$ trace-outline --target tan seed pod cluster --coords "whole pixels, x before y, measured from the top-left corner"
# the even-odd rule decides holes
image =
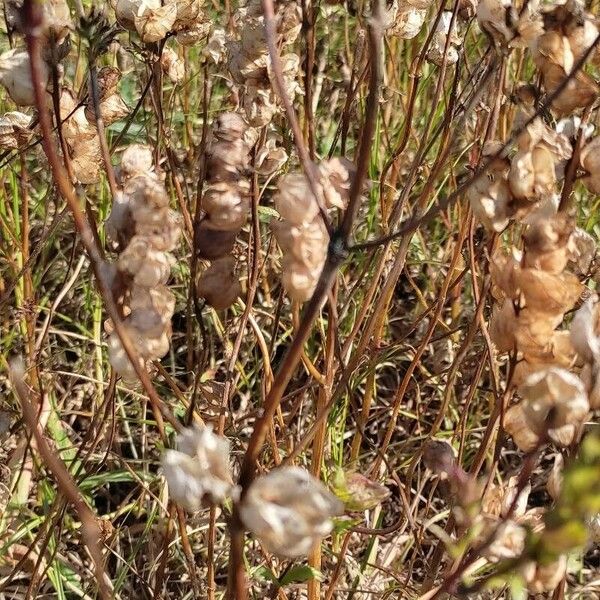
[[[282,265],[282,279],[284,287],[291,298],[299,302],[304,302],[310,298],[317,284],[327,253],[329,238],[307,178],[304,174],[292,173],[280,177],[277,192],[274,197],[274,205],[283,220],[271,223],[277,240],[283,254]],[[352,169],[349,163],[340,159],[335,158],[318,165],[321,177],[320,190],[326,208],[343,207],[346,202],[351,179]]]
[[[249,210],[249,183],[245,176],[248,166],[250,148],[245,140],[248,125],[238,113],[228,112],[219,116],[214,125],[213,138],[206,153],[206,177],[207,183],[202,198],[202,205],[205,215],[196,232],[196,247],[200,258],[213,261],[210,267],[201,274],[197,282],[197,293],[216,309],[224,309],[231,305],[239,295],[241,288],[235,273],[235,259],[230,254],[237,236],[247,221]]]
[[[556,331],[566,312],[572,309],[584,289],[576,276],[565,270],[570,255],[569,242],[573,229],[572,221],[561,214],[549,219],[541,219],[528,226],[524,235],[525,251],[521,254],[515,250],[510,254],[496,254],[492,260],[490,270],[495,287],[494,293],[499,302],[494,310],[490,326],[490,334],[499,351],[517,351],[519,360],[514,376],[517,384],[537,370],[556,365],[568,368],[574,363],[574,351],[567,331]]]
[[[564,4],[552,7],[543,14],[544,30],[530,42],[533,59],[541,74],[544,86],[548,94],[552,94],[562,83],[577,61],[592,44],[597,34],[597,28],[591,16],[585,12],[582,4],[576,0],[570,0]],[[552,103],[552,111],[559,117],[570,115],[573,111],[586,107],[596,100],[600,92],[600,88],[591,77],[581,70],[569,82],[564,89]]]
[[[517,142],[517,152],[512,159],[508,179],[511,191],[518,204],[526,209],[536,202],[546,199],[556,191],[557,175],[557,166],[571,157],[572,147],[567,137],[558,133],[544,124],[540,118],[536,118],[519,136]]]
[[[169,199],[163,183],[153,168],[152,148],[136,144],[128,147],[123,154],[121,162],[122,193],[116,200],[106,224],[108,234],[117,245],[120,253],[116,264],[118,280],[125,291],[120,298],[127,314],[124,320],[125,326],[143,362],[159,359],[168,352],[171,332],[171,319],[175,306],[175,298],[167,285],[174,259],[170,253],[176,246],[180,231],[179,216],[169,208]],[[109,359],[116,372],[126,380],[136,380],[135,371],[121,345],[119,337],[113,332],[108,337]]]
[[[163,3],[159,0],[114,0],[113,6],[118,23],[125,28],[137,32],[144,43],[154,43],[164,39],[170,34],[175,34],[179,42],[185,45],[190,45],[207,36],[210,30],[210,24],[202,10],[203,0],[169,0]]]
[[[558,182],[564,175],[564,168],[572,153],[572,144],[569,138],[546,125],[541,118],[535,118],[520,134],[517,139],[517,150],[511,159],[497,158],[491,164],[486,177],[481,177],[466,191],[474,214],[488,230],[498,232],[503,231],[512,219],[530,222],[555,214],[558,204]],[[529,86],[523,86],[516,91],[520,101],[519,110],[515,118],[515,128],[520,129],[521,123],[525,124],[534,113],[534,107]],[[486,143],[481,154],[484,160],[494,157],[502,146],[500,142],[495,141]]]
[[[227,43],[228,55],[228,68],[235,83],[241,86],[241,99],[247,122],[254,127],[260,127],[268,124],[280,109],[277,97],[271,84],[271,65],[266,41],[264,19],[260,2],[252,0],[248,5],[239,9],[236,15],[236,30],[239,35]],[[277,47],[285,47],[293,44],[300,31],[301,23],[300,6],[293,0],[286,2],[278,2],[276,6]],[[290,52],[282,52],[280,58],[286,95],[292,100],[300,90],[297,80],[300,68],[300,60],[297,54]]]

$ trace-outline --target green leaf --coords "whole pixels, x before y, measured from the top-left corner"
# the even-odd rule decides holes
[[[281,578],[279,583],[282,587],[294,583],[303,583],[310,580],[315,579],[322,582],[323,576],[319,570],[307,565],[299,565],[293,567]]]
[[[276,576],[267,566],[261,565],[250,571],[250,576],[257,579],[269,581],[279,584]]]
[[[508,584],[512,600],[526,600],[528,595],[524,580],[521,576],[515,575],[510,577]]]
[[[260,222],[269,223],[273,219],[278,219],[280,216],[278,212],[274,208],[266,206],[258,206],[258,214]]]

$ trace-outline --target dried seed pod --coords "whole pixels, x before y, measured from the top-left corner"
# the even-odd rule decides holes
[[[396,36],[402,39],[412,39],[418,35],[424,24],[427,13],[426,10],[417,9],[411,6],[398,9],[393,22],[389,30],[389,34]]]
[[[343,504],[318,481],[305,470],[298,467],[281,467],[255,480],[248,490],[240,506],[240,515],[246,527],[261,540],[268,550],[278,555],[291,558],[307,555],[314,546],[333,529],[331,517],[341,514],[343,510]]]
[[[176,37],[177,42],[183,46],[191,46],[197,44],[209,35],[211,28],[210,22],[199,22],[178,31]]]
[[[518,299],[519,292],[516,275],[520,268],[522,260],[522,253],[513,247],[510,252],[504,251],[498,251],[491,259],[489,268],[493,283],[500,291],[494,291],[494,295],[499,301],[506,297],[512,299]]]
[[[177,84],[184,80],[185,74],[185,66],[183,62],[179,57],[175,51],[169,48],[164,48],[161,57],[161,68],[173,84]]]
[[[496,524],[496,520],[491,520],[496,527],[496,534],[494,540],[485,551],[485,557],[493,563],[516,558],[522,554],[525,548],[527,533],[525,529],[513,520],[510,519]]]
[[[114,370],[127,382],[135,382],[137,379],[137,375],[134,367],[124,350],[117,334],[113,331],[108,337],[107,341],[109,362]]]
[[[173,31],[177,16],[177,8],[175,4],[171,3],[155,8],[151,8],[146,4],[142,4],[134,20],[135,27],[142,40],[147,43],[157,42],[165,38],[169,32]]]
[[[282,282],[285,289],[289,296],[294,300],[298,302],[305,302],[309,300],[316,288],[321,270],[319,269],[311,269],[302,263],[293,259],[294,257],[284,256],[282,262]]]
[[[161,0],[115,0],[114,8],[116,17],[119,24],[123,27],[132,31],[135,31],[135,20],[139,12],[145,10],[146,8],[155,9],[161,7]]]
[[[138,175],[127,180],[123,188],[123,193],[128,197],[131,214],[137,225],[158,225],[164,222],[166,217],[169,203],[169,198],[164,186],[154,174],[150,173],[145,175]]]
[[[450,443],[445,440],[439,439],[430,439],[425,445],[423,452],[423,461],[426,467],[430,469],[434,474],[441,475],[448,474],[456,466],[456,452]]]
[[[312,222],[317,216],[319,212],[318,206],[309,185],[305,175],[301,174],[292,173],[287,174],[280,178],[278,185],[278,191],[273,200],[276,209],[284,220],[296,225],[301,225]]]
[[[556,454],[549,478],[546,484],[546,488],[549,494],[555,502],[559,498],[562,485],[564,461],[562,454]]]
[[[162,467],[169,489],[169,493],[173,500],[188,510],[194,512],[207,505],[222,503],[233,490],[231,469],[229,462],[230,446],[226,438],[214,434],[210,427],[196,425],[182,431],[177,437],[177,450],[166,450],[162,459]]]
[[[135,233],[148,239],[150,244],[157,250],[167,252],[174,250],[177,244],[181,231],[181,226],[182,220],[180,215],[174,211],[169,209],[165,211],[161,211],[164,219],[159,222],[135,222]]]
[[[338,467],[334,473],[331,485],[332,490],[337,497],[344,502],[346,510],[351,511],[363,511],[372,509],[379,505],[389,497],[391,493],[387,487],[369,479],[365,476],[352,470],[346,471]]]
[[[65,0],[45,0],[41,5],[43,15],[40,31],[41,36],[50,40],[55,44],[60,45],[65,39],[69,32],[73,27],[68,4]],[[17,30],[22,31],[21,16],[21,12],[23,5],[23,0],[5,0],[4,4],[7,24],[10,30]]]
[[[589,141],[583,148],[580,155],[581,166],[586,170],[587,175],[583,180],[587,188],[593,193],[600,194],[600,136],[598,136]]]
[[[0,82],[6,89],[12,100],[19,106],[35,106],[35,98],[33,85],[31,77],[29,55],[26,49],[22,48],[14,48],[3,53],[0,57]],[[49,69],[45,62],[40,62],[40,79],[45,88],[49,78]]]
[[[267,139],[267,141],[257,154],[255,162],[257,173],[264,176],[271,175],[280,169],[288,160],[288,156],[285,150],[281,147],[276,145],[276,140],[272,137]]]
[[[109,125],[115,121],[123,118],[129,114],[129,109],[117,91],[117,86],[121,77],[121,71],[114,67],[103,67],[99,72],[97,76],[100,113],[105,124]],[[90,98],[85,109],[85,114],[88,121],[94,123],[96,119],[94,103]]]
[[[197,23],[205,19],[205,17],[202,13],[202,8],[203,0],[171,0],[176,9],[176,18],[173,29],[178,30],[193,26]]]
[[[511,190],[507,182],[502,177],[492,182],[486,177],[478,179],[468,190],[467,194],[474,216],[489,230],[494,231],[499,233],[505,229],[513,212],[511,204],[512,198]]]
[[[530,427],[524,415],[521,404],[517,404],[508,408],[505,414],[503,424],[505,430],[513,439],[518,448],[524,452],[530,452],[538,446],[540,438]]]
[[[214,260],[222,257],[230,253],[233,248],[238,231],[222,231],[213,229],[207,225],[205,219],[195,231],[195,246],[199,257],[206,260]]]
[[[282,221],[272,223],[272,228],[274,232],[278,243],[284,254],[291,257],[296,261],[308,267],[311,271],[316,269],[319,273],[326,258],[328,239],[327,233],[321,219],[316,219],[312,222],[298,227]]]
[[[516,342],[515,334],[517,327],[517,320],[512,301],[505,298],[502,304],[494,307],[489,327],[491,339],[500,353],[511,351],[515,348]]]
[[[225,30],[216,27],[212,32],[203,50],[203,56],[210,58],[213,62],[216,65],[220,64],[225,58],[227,50],[226,47],[226,37]]]
[[[528,563],[524,569],[524,574],[527,584],[528,590],[533,594],[539,594],[553,590],[557,587],[564,577],[567,569],[567,556],[561,555],[558,560],[549,564]]]
[[[456,47],[461,44],[461,39],[458,35],[456,28],[456,23],[452,22],[452,11],[443,11],[441,15],[433,37],[431,45],[427,55],[428,60],[441,67],[445,60],[447,65],[455,64],[458,60],[458,51]]]
[[[522,268],[516,274],[516,282],[524,298],[527,307],[539,314],[563,314],[573,306],[583,292],[583,287],[576,276],[566,272],[557,275],[552,273],[533,268]]]
[[[225,182],[217,182],[210,185],[206,188],[202,197],[202,208],[207,213],[206,223],[206,227],[221,231],[230,231],[239,232],[246,222],[249,209],[249,203],[246,195],[239,185],[235,185]]]
[[[594,295],[586,301],[576,313],[572,321],[570,329],[571,341],[578,355],[586,362],[591,363],[600,360],[600,306],[598,303],[598,297]]]
[[[153,171],[153,157],[152,150],[149,146],[138,144],[131,144],[124,150],[121,160],[121,176],[124,181],[138,175],[145,175]]]
[[[544,219],[538,219],[529,224],[523,235],[523,240],[525,244],[525,253],[523,261],[523,266],[544,271],[558,275],[563,272],[567,264],[568,256],[568,246],[573,230],[573,222],[562,214]]]
[[[67,143],[71,148],[71,166],[74,177],[82,184],[93,184],[98,182],[103,163],[99,137],[97,135],[90,139],[67,139]]]
[[[170,270],[174,263],[174,259],[169,254],[156,250],[151,246],[146,238],[136,235],[131,240],[128,246],[120,255],[117,263],[120,271],[129,275],[133,278],[134,284],[146,287],[154,287],[167,282],[170,275]]]
[[[29,127],[31,120],[30,116],[20,112],[12,111],[0,116],[0,148],[5,149],[17,149],[24,145],[31,139],[33,132]]]
[[[576,376],[564,369],[558,368],[550,368],[531,375],[519,389],[519,393],[523,397],[522,406],[522,413],[528,426],[539,436],[547,435],[557,445],[565,447],[573,443],[578,437],[590,410],[587,396],[582,381]]]
[[[229,255],[214,261],[207,270],[203,272],[198,281],[197,286],[197,291],[198,295],[206,300],[208,304],[217,310],[224,310],[233,304],[241,293],[241,286],[238,278],[235,273],[235,269],[236,261],[234,257]]]
[[[568,38],[555,31],[548,31],[538,38],[533,48],[533,55],[534,61],[540,70],[542,75],[544,86],[549,94],[553,94],[562,84],[572,70],[575,60]],[[576,110],[591,105],[595,100],[600,92],[600,88],[591,77],[584,73],[579,71],[567,84],[552,104],[552,111],[559,117],[567,116]]]
[[[570,270],[582,278],[589,275],[596,260],[597,252],[597,244],[595,239],[581,228],[576,228],[569,237],[568,248],[568,263]]]

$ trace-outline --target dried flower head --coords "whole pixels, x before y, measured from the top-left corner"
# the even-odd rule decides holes
[[[240,506],[240,515],[246,527],[259,538],[268,550],[280,556],[291,558],[307,555],[314,546],[334,528],[330,518],[343,512],[343,504],[306,470],[298,467],[282,467],[256,479],[249,488]]]

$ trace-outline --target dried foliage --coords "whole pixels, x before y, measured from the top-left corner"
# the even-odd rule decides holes
[[[600,179],[600,6],[597,0],[458,0],[448,3],[417,0],[369,1],[251,0],[220,4],[196,0],[113,0],[95,5],[79,0],[5,0],[0,50],[0,305],[2,357],[0,416],[0,598],[287,598],[291,599],[600,598],[600,319],[598,242]]]

